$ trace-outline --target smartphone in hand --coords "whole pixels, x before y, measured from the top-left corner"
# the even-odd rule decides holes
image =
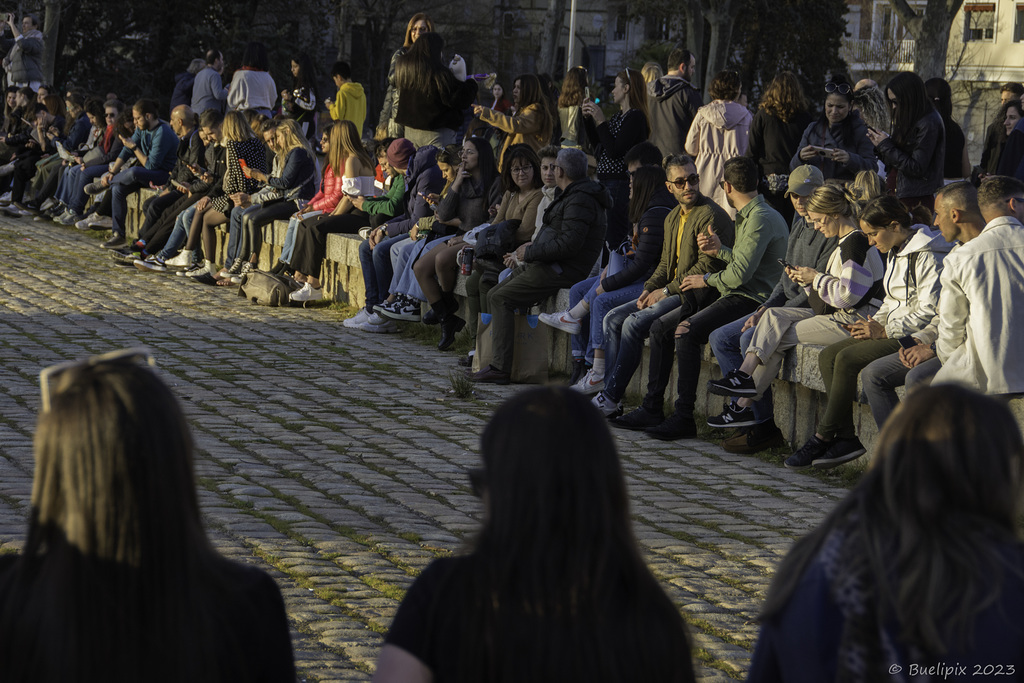
[[[794,268],[796,267],[783,259],[777,259],[780,264],[785,268]]]

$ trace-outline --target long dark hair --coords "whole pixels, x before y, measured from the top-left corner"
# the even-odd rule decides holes
[[[632,175],[632,193],[629,201],[628,214],[628,220],[633,224],[637,224],[648,209],[652,199],[665,185],[667,178],[665,171],[659,166],[640,166]]]
[[[924,82],[915,72],[900,72],[887,85],[887,91],[890,91],[896,100],[896,104],[892,108],[892,137],[894,143],[902,149],[910,143],[911,131],[917,122],[935,109],[928,95]]]
[[[317,76],[314,62],[305,51],[299,51],[292,59],[299,65],[298,75],[293,78],[294,89],[308,88],[313,94],[318,107],[320,103],[320,95],[319,88],[317,84]]]
[[[863,605],[869,612],[857,621],[866,627],[858,631],[845,628],[843,645],[860,646],[865,664],[881,670],[865,672],[864,680],[884,680],[882,655],[876,626],[896,622],[902,644],[917,647],[930,658],[940,657],[953,645],[967,646],[976,615],[998,601],[1003,579],[1011,572],[1021,575],[1021,567],[1010,565],[1001,555],[1000,546],[1019,544],[1024,447],[1017,422],[1003,403],[959,386],[945,385],[918,390],[906,399],[884,426],[877,441],[874,465],[817,529],[797,542],[777,570],[760,618],[765,619],[779,614],[790,600],[808,567],[820,557],[824,543],[829,541],[842,583],[863,588]]]
[[[517,113],[523,112],[527,107],[535,105],[539,108],[542,118],[542,123],[540,136],[546,140],[550,140],[557,115],[552,106],[551,101],[541,83],[539,77],[533,74],[521,74],[514,79],[519,82],[519,101],[517,105]]]
[[[255,41],[247,43],[242,55],[241,62],[242,67],[246,67],[254,70],[265,71],[269,71],[269,62],[265,45],[261,42]]]
[[[478,165],[480,176],[480,185],[483,195],[486,196],[488,192],[493,185],[495,180],[499,175],[495,160],[494,151],[490,144],[482,138],[472,137],[466,139],[463,147],[467,144],[472,144],[478,155]]]
[[[419,37],[405,53],[396,59],[396,84],[399,89],[412,89],[416,90],[431,89],[442,93],[447,92],[454,77],[449,68],[442,62],[443,38],[438,34],[431,31]]]
[[[467,565],[462,613],[456,617],[463,624],[458,667],[461,681],[478,681],[694,681],[689,644],[683,620],[645,564],[632,531],[628,498],[619,459],[605,420],[582,395],[564,387],[541,387],[520,392],[498,408],[482,435],[483,484],[488,513]]]
[[[516,160],[529,164],[533,170],[532,183],[532,188],[538,188],[542,186],[542,182],[540,166],[540,160],[536,152],[528,144],[516,144],[507,149],[504,156],[504,166],[501,172],[502,183],[504,192],[518,192],[519,188],[512,174],[511,167]]]
[[[148,681],[218,681],[231,676],[220,668],[245,655],[225,637],[217,614],[218,596],[229,590],[228,563],[210,546],[201,522],[193,472],[192,440],[184,415],[169,388],[151,370],[126,360],[69,369],[53,378],[49,410],[40,412],[34,443],[36,467],[32,496],[32,513],[25,546],[0,593],[0,679],[51,682],[74,680],[129,681],[144,671]]]

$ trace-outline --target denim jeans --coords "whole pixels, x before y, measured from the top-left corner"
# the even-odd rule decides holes
[[[595,349],[602,349],[605,353],[605,368],[614,367],[618,344],[611,345],[607,343],[604,327],[605,319],[609,312],[626,303],[635,302],[643,290],[643,282],[637,282],[612,291],[607,291],[597,295],[596,290],[600,283],[600,275],[580,282],[570,288],[570,307],[574,306],[582,299],[590,303],[590,310],[587,319],[583,321],[580,333],[572,336],[572,357],[585,357],[592,362]]]
[[[738,370],[744,359],[746,351],[755,330],[756,325],[741,333],[741,329],[750,315],[744,315],[738,319],[715,330],[708,339],[719,365],[723,376],[734,370]],[[774,420],[772,391],[770,385],[758,400],[751,405],[757,424]]]
[[[83,170],[76,166],[69,167],[65,172],[62,185],[57,194],[57,199],[62,202],[77,215],[83,215],[87,198],[84,192],[84,186],[106,173],[108,169],[106,165],[97,165],[87,167]]]
[[[397,260],[393,259],[394,272],[389,288],[389,294],[401,294],[425,302],[426,297],[413,271],[413,266],[422,255],[447,241],[448,237],[440,237],[429,241],[423,240],[411,241],[396,244],[391,251],[393,258],[397,250]]]
[[[641,362],[644,344],[654,323],[663,316],[669,314],[682,306],[682,298],[678,296],[670,296],[642,310],[637,310],[635,301],[625,303],[615,308],[606,315],[604,323],[604,332],[606,340],[606,352],[613,354],[616,359],[614,365],[606,364],[605,386],[604,393],[616,402],[622,399],[629,382]],[[651,361],[651,373],[660,372],[660,368],[652,352]],[[671,364],[670,357],[668,367],[670,372]]]
[[[407,234],[401,234],[381,241],[371,250],[369,240],[363,241],[359,248],[359,255],[366,293],[365,302],[366,310],[372,312],[373,306],[382,303],[387,293],[393,273],[390,252],[392,245],[402,240],[408,240]]]
[[[292,216],[289,221],[279,261],[282,263],[289,264],[293,253],[295,238],[295,232],[300,221],[298,217]],[[322,211],[311,211],[303,214],[304,218],[311,218],[322,214]]]
[[[164,185],[170,176],[168,172],[137,167],[133,167],[116,174],[111,181],[112,211],[112,233],[123,237],[126,233],[125,222],[127,210],[127,196],[147,186],[151,182],[157,185]]]
[[[174,227],[163,248],[159,253],[158,257],[164,260],[172,258],[187,241],[192,221],[197,209],[194,204],[181,212],[176,219]]]
[[[876,424],[880,430],[900,402],[895,390],[897,387],[905,385],[907,394],[920,387],[927,386],[941,367],[941,361],[937,358],[933,358],[918,365],[912,369],[907,368],[901,361],[897,352],[878,359],[868,364],[862,371],[860,377],[863,390],[868,400]]]

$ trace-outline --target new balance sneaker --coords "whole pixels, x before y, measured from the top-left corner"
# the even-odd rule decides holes
[[[787,468],[798,470],[807,469],[811,467],[815,460],[823,457],[830,447],[831,442],[820,439],[816,436],[812,436],[803,446],[786,459],[784,463]]]
[[[309,282],[305,282],[301,288],[289,294],[289,300],[297,302],[301,302],[323,300],[323,293],[322,289],[314,289]]]
[[[198,260],[196,257],[196,252],[192,250],[182,250],[179,254],[165,261],[166,266],[174,268],[190,268]]]
[[[708,426],[715,428],[734,428],[750,426],[756,422],[752,408],[748,407],[744,408],[739,407],[735,402],[730,401],[726,406],[723,412],[717,416],[709,417],[707,421]]]
[[[540,322],[560,330],[573,334],[579,334],[581,327],[580,321],[572,317],[567,310],[554,313],[543,313],[538,316]]]
[[[370,313],[364,308],[360,308],[359,312],[354,316],[343,321],[342,326],[351,329],[360,329],[360,326],[367,322],[368,318],[370,317]]]
[[[407,296],[400,295],[393,302],[381,304],[373,307],[375,312],[384,317],[393,320],[412,322],[418,322],[421,320],[420,305],[419,301]]]
[[[132,262],[136,268],[143,271],[165,272],[167,269],[162,259],[161,259],[156,255],[151,255],[143,259],[136,259]]]
[[[832,468],[855,459],[866,453],[866,449],[856,436],[849,438],[838,438],[832,441],[826,452],[820,457],[814,459],[812,463],[813,467],[820,469]]]
[[[649,427],[655,426],[664,421],[665,417],[662,412],[653,412],[641,405],[641,406],[626,414],[611,420],[612,425],[626,429],[637,431],[641,431]]]
[[[571,388],[585,395],[591,395],[603,390],[605,383],[603,375],[598,376],[592,368]]]
[[[103,249],[114,249],[122,247],[127,244],[125,237],[123,235],[113,234],[109,239],[100,245]]]
[[[733,370],[720,380],[715,380],[709,381],[708,386],[710,393],[718,395],[734,397],[753,397],[757,395],[757,391],[756,386],[752,377],[737,370]]]
[[[615,402],[602,391],[594,396],[591,400],[592,405],[603,415],[610,419],[622,415],[623,410],[623,406],[622,402]]]
[[[367,320],[355,329],[373,333],[395,333],[398,331],[396,323],[383,317],[376,313],[368,315]]]

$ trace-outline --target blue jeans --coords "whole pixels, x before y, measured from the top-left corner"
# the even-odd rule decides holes
[[[610,368],[615,366],[615,354],[618,349],[618,344],[608,344],[604,326],[606,317],[613,309],[631,302],[635,303],[638,297],[643,291],[643,282],[637,282],[612,291],[603,292],[597,296],[595,292],[600,283],[600,275],[580,282],[570,288],[570,307],[574,306],[582,299],[590,303],[590,311],[587,319],[581,327],[580,333],[572,336],[572,353],[574,357],[585,357],[592,362],[595,348],[605,350],[605,367]]]
[[[176,219],[171,233],[167,240],[163,249],[159,252],[158,257],[164,260],[172,258],[176,255],[183,245],[187,242],[192,221],[196,211],[196,206],[192,205],[183,210]]]
[[[606,340],[606,352],[614,353],[616,360],[613,366],[606,365],[605,386],[604,392],[607,397],[617,402],[622,399],[629,382],[641,362],[644,343],[650,333],[652,326],[663,316],[670,314],[682,306],[682,299],[678,296],[670,296],[642,310],[637,310],[635,302],[627,302],[611,310],[605,318],[604,329]],[[653,347],[651,357],[651,376],[661,373],[661,367],[657,362],[663,358],[656,359]],[[665,373],[666,381],[671,369],[673,346],[667,343],[668,363]]]
[[[359,255],[366,293],[365,302],[366,309],[372,312],[373,306],[382,303],[387,294],[393,273],[390,252],[391,246],[399,241],[408,239],[408,234],[401,234],[384,240],[371,249],[369,240],[363,241],[359,248]]]
[[[862,371],[860,377],[863,390],[868,400],[876,424],[880,430],[900,402],[895,390],[897,387],[905,385],[908,394],[918,388],[928,385],[941,366],[941,361],[937,358],[933,358],[918,365],[912,369],[907,368],[899,358],[899,353],[894,353],[871,362]]]
[[[151,182],[157,185],[164,185],[169,177],[168,171],[153,170],[137,167],[133,167],[116,174],[111,181],[111,191],[112,203],[111,207],[112,231],[115,235],[124,236],[126,232],[125,221],[127,210],[127,196],[147,186]]]
[[[448,237],[441,237],[428,241],[424,240],[410,241],[404,244],[398,243],[391,249],[392,261],[394,272],[389,290],[390,294],[401,294],[422,301],[426,301],[426,296],[423,292],[413,271],[413,266],[420,256],[431,250],[447,241]],[[397,259],[394,257],[397,251]]]
[[[709,342],[721,369],[723,376],[734,370],[738,370],[742,364],[746,350],[754,333],[756,325],[741,333],[742,327],[750,315],[746,315],[717,329],[710,334]],[[757,423],[767,422],[774,419],[772,392],[770,386],[764,391],[761,398],[751,405]]]
[[[290,262],[294,248],[295,236],[295,232],[300,221],[298,217],[292,216],[289,221],[281,254],[279,260],[281,263],[290,264]],[[311,218],[322,214],[322,211],[311,211],[303,214],[303,218]]]
[[[56,195],[57,199],[78,215],[83,215],[87,198],[84,192],[84,186],[107,172],[107,166],[103,165],[88,166],[83,170],[78,166],[69,167],[64,173],[61,184]]]

